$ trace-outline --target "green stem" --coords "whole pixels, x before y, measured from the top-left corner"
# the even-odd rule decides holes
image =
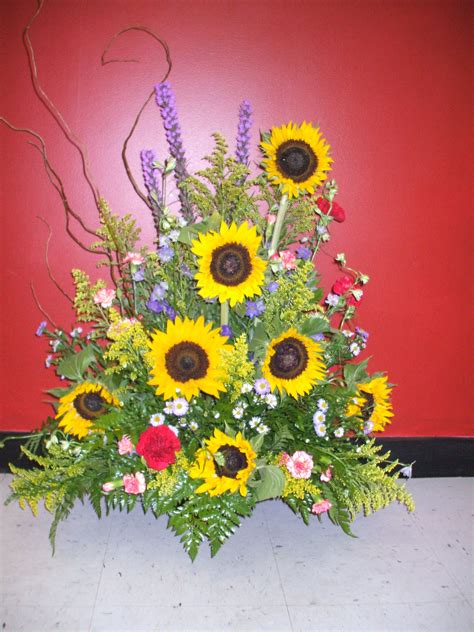
[[[229,305],[228,301],[224,301],[226,302],[221,303],[221,326],[226,325],[228,325],[229,319]]]
[[[288,207],[288,199],[287,195],[283,195],[281,199],[276,220],[273,232],[271,243],[269,250],[269,257],[270,257],[277,252],[281,231],[283,226],[286,214]]]

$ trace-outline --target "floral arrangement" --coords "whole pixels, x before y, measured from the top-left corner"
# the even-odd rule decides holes
[[[398,500],[412,510],[413,500],[398,480],[401,467],[376,445],[373,433],[382,431],[392,418],[391,385],[383,374],[368,374],[367,361],[357,362],[357,356],[366,348],[369,334],[352,322],[370,277],[348,266],[344,253],[334,256],[342,274],[325,296],[315,266],[320,248],[330,240],[330,231],[346,217],[336,200],[337,184],[328,178],[332,163],[330,148],[319,128],[310,123],[281,125],[261,135],[262,160],[256,175],[250,168],[251,105],[245,101],[240,106],[235,154],[220,133],[214,133],[214,148],[203,169],[190,175],[172,88],[166,80],[155,87],[155,96],[169,147],[169,156],[160,161],[153,150],[143,150],[140,155],[146,193],[141,195],[153,215],[156,241],[148,246],[139,245],[139,231],[132,216],[115,216],[102,196],[97,201],[100,224],[88,249],[103,256],[99,264],[108,274],[95,283],[79,268],[72,271],[75,289],[73,302],[78,325],[70,332],[42,321],[36,335],[48,337],[51,350],[45,361],[65,383],[52,390],[54,413],[22,450],[36,465],[25,469],[13,466],[12,497],[36,512],[40,500],[54,515],[50,536],[53,546],[58,523],[67,517],[76,501],[89,498],[98,516],[115,508],[129,512],[138,505],[157,516],[168,514],[169,524],[193,560],[202,541],[208,539],[213,556],[258,502],[279,498],[307,523],[325,516],[351,536],[350,523],[359,512],[370,513]],[[170,191],[179,201],[179,209],[170,207]]]

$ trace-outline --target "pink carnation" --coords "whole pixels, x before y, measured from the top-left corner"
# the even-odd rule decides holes
[[[145,259],[140,253],[128,252],[127,253],[124,259],[123,258],[123,263],[131,263],[135,265],[140,265],[144,263]]]
[[[134,474],[128,474],[123,476],[123,480],[124,488],[127,493],[135,494],[139,494],[144,492],[146,488],[146,484],[144,474],[140,472]]]
[[[115,486],[113,482],[107,482],[102,485],[102,491],[107,493],[113,491],[115,488]]]
[[[297,451],[290,457],[286,463],[287,470],[289,471],[293,478],[301,478],[306,479],[310,478],[312,472],[313,464],[314,466],[312,456],[303,451]]]
[[[130,454],[134,451],[134,447],[129,436],[125,435],[124,435],[118,443],[118,453],[121,455]]]
[[[314,504],[313,504],[311,512],[317,515],[326,512],[333,506],[329,500],[323,500],[319,502]]]
[[[285,452],[286,453],[282,453],[279,460],[279,465],[286,465],[290,459],[291,457]]]
[[[286,270],[291,270],[296,269],[297,266],[295,262],[296,261],[296,257],[294,253],[288,250],[280,251],[280,256],[282,263],[283,268]]]
[[[323,482],[329,482],[332,478],[332,469],[330,465],[326,470],[327,471],[322,472],[320,476],[320,480]]]
[[[94,303],[99,305],[104,308],[110,308],[116,295],[115,290],[111,289],[101,289],[96,292],[93,298]]]

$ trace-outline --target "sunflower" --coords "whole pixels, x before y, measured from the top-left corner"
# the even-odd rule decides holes
[[[221,357],[221,350],[230,350],[230,346],[225,344],[228,338],[221,336],[219,329],[211,330],[212,324],[205,325],[203,315],[195,321],[186,318],[182,320],[178,317],[174,322],[168,319],[166,333],[157,331],[152,334],[152,340],[149,344],[151,350],[146,354],[146,358],[150,364],[152,377],[148,384],[156,386],[156,393],[166,399],[175,397],[178,390],[188,400],[202,391],[219,398],[219,391],[225,391],[224,381],[226,374]]]
[[[199,257],[198,265],[199,269],[196,278],[201,296],[209,299],[217,297],[221,303],[228,300],[232,306],[248,297],[261,294],[266,262],[257,256],[257,251],[262,237],[257,235],[256,226],[250,227],[245,223],[238,226],[233,222],[230,227],[223,222],[219,232],[214,231],[199,235],[199,239],[193,241],[192,252]]]
[[[108,391],[102,385],[89,382],[85,382],[80,384],[72,391],[59,399],[59,404],[56,419],[60,419],[59,426],[64,428],[65,432],[76,435],[79,438],[85,437],[93,426],[94,420],[106,413],[109,406],[120,407],[120,402]]]
[[[268,177],[273,180],[276,185],[281,184],[283,193],[287,194],[290,199],[302,193],[314,193],[315,189],[324,182],[333,161],[329,156],[330,147],[322,137],[319,130],[309,123],[304,122],[299,126],[291,122],[287,125],[272,128],[268,142],[262,142],[261,146],[267,157],[263,161]]]
[[[239,432],[234,439],[228,436],[216,428],[212,437],[206,441],[206,448],[199,449],[196,453],[196,461],[189,471],[190,477],[195,479],[200,478],[206,481],[196,489],[196,493],[208,492],[210,496],[217,496],[228,491],[232,493],[239,491],[242,496],[246,496],[247,492],[246,484],[250,475],[255,467],[256,454],[248,441],[244,439]]]
[[[352,403],[348,407],[346,413],[349,416],[358,416],[365,422],[373,422],[373,431],[382,431],[387,424],[391,423],[390,417],[393,417],[392,406],[390,399],[390,395],[392,390],[387,384],[387,377],[377,377],[366,383],[362,383],[357,385],[358,392]]]
[[[324,378],[325,366],[322,360],[322,347],[310,338],[300,334],[293,328],[291,328],[272,341],[271,340],[262,369],[262,373],[269,383],[272,390],[276,388],[280,391],[284,390],[294,398],[308,393],[316,382]]]

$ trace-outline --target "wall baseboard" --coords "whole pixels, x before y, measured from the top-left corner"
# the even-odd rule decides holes
[[[440,437],[385,437],[378,439],[378,442],[391,452],[391,457],[399,459],[402,463],[409,464],[413,462],[413,478],[446,477],[474,477],[474,438]],[[5,442],[5,446],[0,449],[0,472],[4,473],[9,472],[9,463],[18,467],[31,468],[32,464],[21,454],[20,447],[26,441],[24,437]],[[27,433],[0,432],[0,442],[9,436],[23,436]]]

